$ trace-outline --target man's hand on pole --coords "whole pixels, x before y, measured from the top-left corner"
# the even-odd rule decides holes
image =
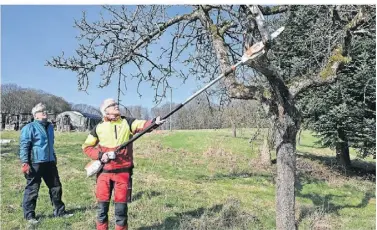
[[[110,160],[114,160],[116,157],[116,155],[114,151],[109,151],[111,152],[107,152],[107,155]]]
[[[110,160],[108,154],[108,152],[107,152],[103,154],[101,158],[101,162],[106,163]]]
[[[157,118],[156,116],[155,124],[159,125],[163,124],[166,120],[161,120],[161,118],[159,115]]]
[[[114,151],[109,151],[111,152],[107,152],[103,153],[103,154],[100,160],[102,161],[100,162],[106,163],[110,161],[110,160],[114,160],[116,157],[116,155]]]

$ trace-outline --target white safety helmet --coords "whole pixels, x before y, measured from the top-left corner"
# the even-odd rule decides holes
[[[107,98],[109,99],[105,99],[102,103],[100,107],[100,110],[102,114],[102,116],[106,116],[106,111],[105,113],[106,107],[107,109],[110,105],[114,104],[118,104],[117,103],[113,98]]]

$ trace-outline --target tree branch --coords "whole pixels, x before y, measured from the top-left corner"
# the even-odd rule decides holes
[[[264,20],[265,20],[262,12],[258,6],[256,5],[251,5],[253,6],[248,6],[251,13],[257,24],[258,29],[260,34],[262,38],[262,42],[265,44],[267,44],[269,42],[270,38],[270,36],[264,24]]]
[[[263,15],[273,15],[283,13],[288,11],[288,6],[259,6],[259,8],[261,11]]]
[[[228,55],[228,49],[223,36],[224,36],[223,32],[219,31],[216,26],[213,22],[208,13],[208,11],[202,10],[200,13],[200,20],[202,24],[211,35],[211,37],[216,55],[220,65],[221,72],[223,72],[232,65],[231,64]],[[243,99],[246,100],[251,99],[260,100],[262,95],[263,90],[261,87],[251,86],[247,86],[243,84],[237,82],[235,75],[233,73],[228,75],[228,77],[224,79],[225,86],[228,90],[228,93],[231,98]],[[220,29],[224,30],[229,27],[230,28],[232,24],[231,24]]]
[[[337,73],[345,64],[351,60],[347,57],[350,46],[351,40],[352,38],[351,31],[355,30],[359,26],[364,22],[365,18],[365,13],[362,7],[355,17],[348,23],[344,29],[344,40],[343,44],[337,47],[333,50],[332,55],[328,58],[328,62],[318,75],[309,77],[305,76],[301,77],[290,85],[289,90],[293,97],[294,98],[309,88],[315,87],[319,87],[327,84],[335,82],[337,78]]]
[[[100,22],[90,25],[86,22],[85,17],[81,20],[81,24],[76,23],[76,26],[85,33],[80,36],[81,39],[85,37],[88,39],[90,45],[86,48],[83,46],[77,50],[78,57],[66,58],[64,57],[64,53],[60,56],[54,57],[45,64],[48,66],[71,70],[78,73],[78,77],[79,89],[86,90],[88,82],[88,76],[91,72],[95,72],[97,67],[111,63],[112,67],[119,68],[129,62],[134,56],[137,50],[147,45],[169,27],[182,21],[192,22],[198,19],[198,12],[196,11],[187,14],[177,16],[157,26],[159,27],[148,33],[139,33],[139,39],[135,42],[128,40],[128,42],[124,44],[119,45],[116,41],[120,41],[119,33],[125,29],[128,31],[127,35],[130,34],[135,37],[134,30],[136,30],[132,25],[133,21],[126,22],[130,25],[127,28],[120,23],[116,24],[112,23],[112,24]],[[98,39],[102,39],[101,44],[94,45],[93,42]],[[106,33],[111,33],[111,37],[105,38],[101,37],[100,35],[106,35]],[[123,17],[119,14],[115,14],[116,18]],[[102,46],[102,52],[97,48]],[[111,12],[114,11],[105,8]],[[96,49],[92,48],[97,45]],[[110,38],[114,35],[114,39]]]

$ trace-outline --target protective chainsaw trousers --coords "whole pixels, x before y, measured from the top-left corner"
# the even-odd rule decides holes
[[[122,230],[127,229],[128,212],[128,208],[127,204],[130,200],[132,189],[131,180],[132,182],[131,173],[127,172],[122,172],[118,173],[100,173],[97,178],[96,193],[96,197],[98,202],[97,215],[97,220],[96,222],[98,230],[103,230],[108,229],[108,214],[111,196],[112,191],[114,190],[114,199],[116,226],[115,230]]]

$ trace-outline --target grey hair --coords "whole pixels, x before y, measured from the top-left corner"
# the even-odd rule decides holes
[[[46,110],[46,106],[42,103],[39,103],[33,107],[32,112],[33,116],[35,116],[36,112],[42,111]]]

